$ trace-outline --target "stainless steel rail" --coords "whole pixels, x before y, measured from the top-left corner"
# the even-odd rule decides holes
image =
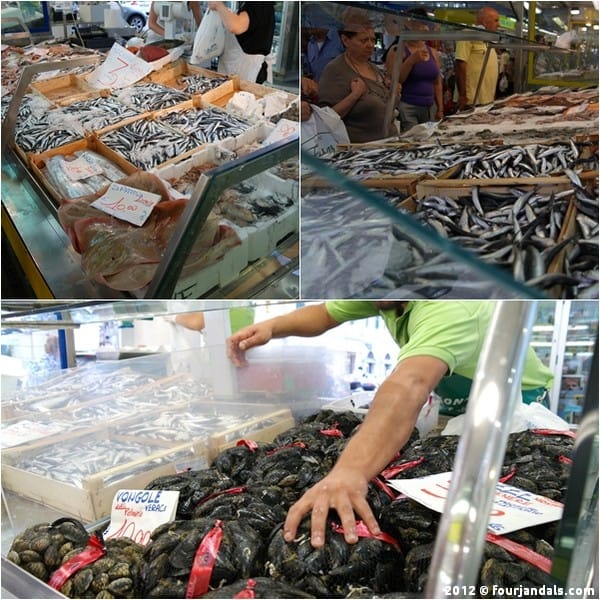
[[[453,469],[453,475],[444,511],[440,521],[425,596],[429,598],[441,598],[458,597],[451,590],[460,590],[477,582],[490,511],[509,432],[512,415],[520,399],[521,376],[538,302],[524,301],[501,301],[497,305],[482,349],[465,416],[464,432],[459,443]]]

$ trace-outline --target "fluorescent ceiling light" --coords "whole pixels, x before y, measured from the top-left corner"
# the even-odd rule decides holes
[[[580,13],[580,9],[578,8],[572,8],[570,11],[571,14],[574,15],[579,15]]]

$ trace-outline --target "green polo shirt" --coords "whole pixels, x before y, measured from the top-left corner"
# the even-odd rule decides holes
[[[381,316],[393,338],[400,347],[398,362],[412,356],[434,356],[449,365],[447,375],[443,377],[435,391],[441,398],[440,413],[454,415],[464,412],[481,350],[495,306],[494,301],[409,301],[400,316],[395,309],[379,311],[373,301],[327,301],[326,307],[331,317],[339,323],[374,316]],[[540,360],[530,346],[527,353],[522,378],[522,393],[525,404],[536,401],[551,387],[553,374]]]

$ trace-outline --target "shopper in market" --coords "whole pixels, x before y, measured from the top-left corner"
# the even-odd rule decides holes
[[[383,301],[329,301],[323,304],[306,306],[287,314],[242,329],[227,340],[228,355],[235,366],[246,365],[245,352],[272,339],[294,335],[308,337],[320,335],[344,322],[380,315],[400,349],[397,366],[379,387],[363,424],[349,442],[331,472],[308,491],[289,511],[284,527],[285,540],[292,541],[303,516],[311,511],[311,539],[314,547],[323,546],[325,523],[329,509],[335,508],[344,528],[346,541],[354,544],[357,540],[355,518],[362,519],[374,535],[381,531],[366,499],[368,482],[383,469],[409,438],[419,414],[431,391],[435,390],[443,399],[441,412],[457,413],[464,411],[479,357],[495,306],[493,301],[415,301],[405,302]],[[524,367],[521,385],[524,402],[529,403],[541,399],[552,384],[552,373],[541,362],[533,350],[529,348]]]
[[[267,80],[267,64],[266,60],[271,51],[275,28],[275,15],[274,2],[264,2],[254,1],[241,3],[236,13],[227,8],[224,2],[208,2],[208,7],[212,10],[217,11],[223,22],[225,29],[225,39],[224,52],[220,55],[218,71],[228,74],[235,74],[243,79],[258,83],[262,83]]]
[[[350,141],[354,143],[371,141],[396,135],[397,131],[392,118],[389,123],[384,123],[387,107],[390,97],[390,90],[381,72],[370,60],[375,48],[375,32],[372,24],[362,12],[357,10],[346,14],[340,37],[345,49],[342,54],[328,63],[323,72],[319,81],[319,93],[320,105],[332,107],[340,116],[345,123]]]
[[[398,107],[398,115],[401,131],[407,131],[417,124],[440,120],[444,117],[443,94],[440,59],[436,50],[428,46],[424,40],[406,40],[403,45],[404,49],[401,66],[399,72],[399,82],[402,86],[400,101]],[[425,8],[416,8],[408,11],[409,18],[405,19],[405,27],[409,32],[421,31],[425,32],[429,30],[427,23],[428,15]],[[388,76],[392,76],[398,45],[392,45],[387,53],[385,65]]]
[[[304,74],[318,82],[324,69],[330,61],[337,57],[344,51],[344,47],[336,30],[332,28],[328,29],[326,28],[317,27],[309,29],[309,37],[306,48]]]
[[[484,41],[458,41],[455,50],[455,65],[458,100],[458,109],[463,110],[475,104],[479,105],[488,104],[494,102],[498,78],[498,59],[495,49],[491,48],[479,92],[475,100],[475,96],[486,53],[488,49]],[[479,10],[477,16],[477,26],[493,32],[497,31],[499,24],[499,14],[494,8],[484,7]]]
[[[163,40],[165,35],[164,21],[162,17],[162,6],[169,5],[175,18],[181,20],[184,26],[187,25],[190,32],[198,28],[201,21],[201,5],[200,1],[178,2],[151,2],[148,18],[148,32],[146,36],[146,42],[147,44]]]

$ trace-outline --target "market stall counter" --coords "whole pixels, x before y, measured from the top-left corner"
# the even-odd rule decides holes
[[[3,57],[21,77],[9,96],[3,97],[7,114],[3,126],[3,184],[2,189],[3,231],[38,297],[201,297],[234,282],[252,262],[268,257],[288,237],[298,234],[298,174],[288,166],[298,163],[296,97],[286,92],[232,78],[178,61],[118,87],[97,86],[102,75],[77,71],[80,63],[98,62],[98,56],[71,61],[27,64],[28,53],[13,56],[8,49]],[[270,194],[232,212],[218,207],[235,207],[243,190],[259,187]],[[185,178],[185,190],[164,179],[162,169],[178,166],[176,179]],[[52,76],[39,78],[49,68]]]

